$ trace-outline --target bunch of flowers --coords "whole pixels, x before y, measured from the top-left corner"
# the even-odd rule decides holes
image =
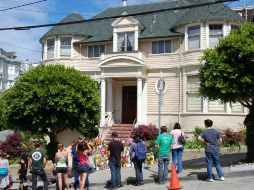
[[[124,152],[123,152],[121,160],[122,160],[122,166],[123,168],[130,167],[131,166],[130,155],[130,147],[128,146],[129,145],[124,143]]]
[[[149,152],[148,154],[147,152],[146,159],[146,164],[149,165],[153,165],[155,160],[154,157],[154,156],[153,152]]]
[[[102,142],[98,147],[97,145],[97,148],[95,156],[95,160],[96,170],[103,170],[108,169],[108,161],[107,150],[108,148],[106,144],[104,143],[106,142]]]

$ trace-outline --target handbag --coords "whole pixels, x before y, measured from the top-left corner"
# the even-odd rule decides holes
[[[186,138],[182,135],[182,131],[181,134],[178,139],[179,142],[184,145],[185,143],[186,145]]]

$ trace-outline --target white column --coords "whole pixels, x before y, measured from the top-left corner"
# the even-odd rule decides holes
[[[134,37],[134,41],[135,45],[134,46],[134,50],[136,51],[140,50],[138,48],[138,39],[139,33],[138,26],[136,26],[135,29]]]
[[[100,125],[101,127],[104,126],[105,122],[105,105],[106,89],[106,83],[104,78],[101,78],[101,118]]]
[[[183,91],[182,94],[183,92],[183,98],[182,102],[183,100],[182,104],[183,108],[182,112],[185,113],[186,113],[187,109],[187,104],[186,106],[187,100],[187,78],[185,68],[184,66],[182,71],[183,73],[183,89],[182,87]]]
[[[117,52],[117,40],[118,36],[114,28],[113,33],[113,52]]]
[[[112,114],[112,79],[107,79],[107,112],[111,112]]]
[[[142,111],[142,78],[138,78],[137,81],[137,124],[141,124],[142,122],[141,123]]]
[[[145,124],[149,124],[147,122],[147,79],[145,79],[143,85],[142,100],[142,120],[141,122]]]
[[[231,107],[229,102],[227,102],[226,105],[226,113],[231,113]]]

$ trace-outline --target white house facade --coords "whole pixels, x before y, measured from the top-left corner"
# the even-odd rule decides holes
[[[166,2],[125,6],[108,9],[92,18],[100,18],[114,16],[119,16],[119,18],[68,25],[55,26],[51,29],[40,39],[43,51],[42,64],[62,64],[66,66],[73,67],[92,77],[101,84],[101,114],[100,127],[110,126],[114,123],[129,124],[153,124],[158,125],[159,115],[159,99],[157,85],[161,77],[165,81],[160,110],[161,125],[172,127],[175,122],[179,122],[186,129],[191,130],[197,126],[203,126],[204,119],[211,118],[217,128],[240,127],[248,111],[238,103],[223,103],[219,101],[210,101],[200,96],[199,91],[199,69],[202,64],[201,59],[203,50],[215,47],[219,39],[229,34],[231,30],[239,26],[242,21],[241,17],[228,7],[221,9],[226,5],[222,4],[213,5],[212,10],[207,6],[135,16],[121,17],[121,15],[140,13],[146,11],[154,11],[175,6],[176,2]],[[79,21],[85,19],[77,13],[73,13],[60,22]],[[190,5],[183,1],[178,1],[179,6]],[[221,10],[215,14],[211,11]]]

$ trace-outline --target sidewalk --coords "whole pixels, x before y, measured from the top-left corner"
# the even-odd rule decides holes
[[[180,181],[180,182],[185,181],[196,181],[201,180],[201,181],[206,179],[206,166],[204,154],[204,150],[197,151],[185,150],[183,156],[183,172],[178,176]],[[144,181],[145,185],[138,187],[132,186],[135,182],[135,172],[134,168],[122,168],[121,173],[121,177],[123,186],[122,190],[127,189],[133,188],[138,189],[165,189],[165,186],[169,184],[160,186],[155,184],[155,179],[157,176],[157,163],[151,166],[145,166],[143,171],[144,175]],[[243,149],[239,151],[228,152],[223,148],[221,156],[221,161],[226,180],[229,178],[238,177],[242,175],[254,174],[254,171],[248,172],[234,173],[230,173],[229,168],[230,164],[245,158],[246,150],[247,149]],[[110,170],[103,170],[101,171],[97,171],[90,175],[89,179],[91,183],[91,190],[104,189],[109,185],[110,179]],[[16,167],[14,165],[10,168],[12,173],[16,178]],[[50,189],[55,189],[55,186],[51,186]],[[171,169],[171,165],[170,163],[169,169]],[[14,188],[19,184],[15,184]],[[216,172],[214,169],[214,175]],[[71,178],[70,181],[74,181]],[[38,183],[39,186],[42,183]]]

